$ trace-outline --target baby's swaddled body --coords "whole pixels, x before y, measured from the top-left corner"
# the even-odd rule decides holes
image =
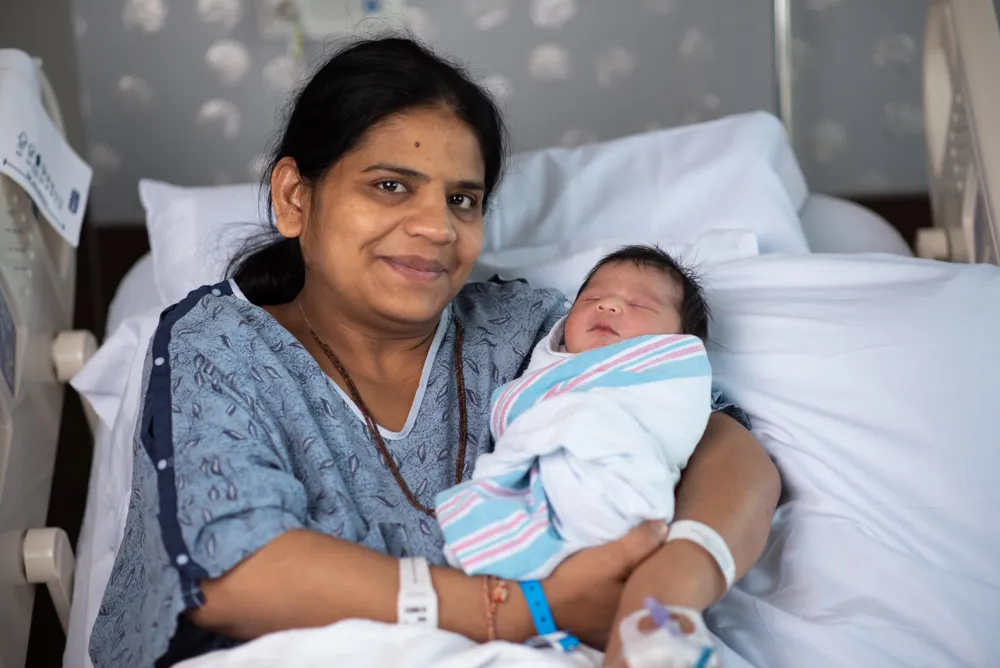
[[[681,472],[702,435],[711,410],[711,371],[703,344],[696,336],[671,334],[639,336],[576,354],[561,351],[565,319],[536,347],[526,374],[496,390],[492,400],[491,429],[497,444],[493,453],[479,457],[472,480],[438,495],[438,519],[444,534],[449,562],[465,571],[519,580],[544,578],[572,552],[619,538],[645,519],[671,520],[674,512],[674,490]]]

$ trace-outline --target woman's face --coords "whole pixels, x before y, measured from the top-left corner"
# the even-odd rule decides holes
[[[271,180],[280,182],[274,190],[279,231],[287,237],[300,236],[307,270],[307,289],[319,288],[315,294],[337,300],[337,310],[371,323],[375,321],[411,324],[433,321],[464,285],[482,248],[483,230],[484,165],[479,145],[470,128],[449,109],[436,107],[400,113],[371,128],[354,150],[344,155],[311,190],[295,185],[297,177],[292,160],[277,168]],[[289,167],[296,179],[287,179]]]

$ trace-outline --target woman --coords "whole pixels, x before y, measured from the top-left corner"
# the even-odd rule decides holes
[[[199,290],[165,312],[151,345],[144,407],[137,433],[133,493],[124,537],[90,644],[99,668],[163,665],[282,629],[323,625],[349,617],[395,622],[401,557],[422,556],[430,560],[441,626],[480,641],[490,635],[519,642],[536,630],[519,587],[511,587],[489,626],[482,580],[443,567],[441,536],[431,510],[435,493],[469,476],[474,459],[490,448],[488,406],[492,390],[520,373],[534,344],[567,309],[564,296],[516,282],[464,285],[482,247],[484,209],[501,175],[505,138],[502,120],[492,101],[464,73],[406,39],[361,42],[333,57],[301,91],[273,156],[268,183],[278,239],[247,253],[235,265],[234,280]],[[564,562],[542,586],[557,624],[596,647],[615,642],[613,620],[638,608],[644,596],[703,610],[725,592],[716,563],[701,547],[687,541],[664,542],[665,526],[642,526],[616,543],[583,551]],[[677,518],[696,519],[716,529],[730,547],[741,575],[760,555],[778,494],[777,472],[733,406],[716,411],[678,489]]]

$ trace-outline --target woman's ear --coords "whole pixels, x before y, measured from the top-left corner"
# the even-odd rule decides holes
[[[290,157],[284,157],[275,166],[271,175],[271,197],[278,231],[284,238],[296,238],[302,235],[305,225],[307,214],[305,207],[307,201],[306,192],[307,188],[302,181],[295,160]]]

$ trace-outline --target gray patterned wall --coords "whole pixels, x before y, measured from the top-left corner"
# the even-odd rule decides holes
[[[927,184],[923,130],[921,65],[924,16],[928,4],[923,0],[795,0],[793,16],[795,89],[794,102],[794,129],[796,152],[813,190],[862,195],[926,191]]]
[[[439,50],[460,58],[504,100],[516,150],[589,142],[756,109],[775,110],[772,46],[772,2],[768,0],[409,0],[407,14],[410,28]],[[142,220],[135,184],[142,176],[191,185],[241,182],[254,178],[283,100],[303,69],[289,54],[287,38],[270,35],[258,19],[259,0],[73,0],[88,158],[96,170],[90,215],[99,224]],[[919,44],[925,3],[921,0],[796,0],[796,147],[814,190],[843,193],[912,191],[924,188],[920,109]],[[320,47],[306,44],[306,54],[315,60]]]

